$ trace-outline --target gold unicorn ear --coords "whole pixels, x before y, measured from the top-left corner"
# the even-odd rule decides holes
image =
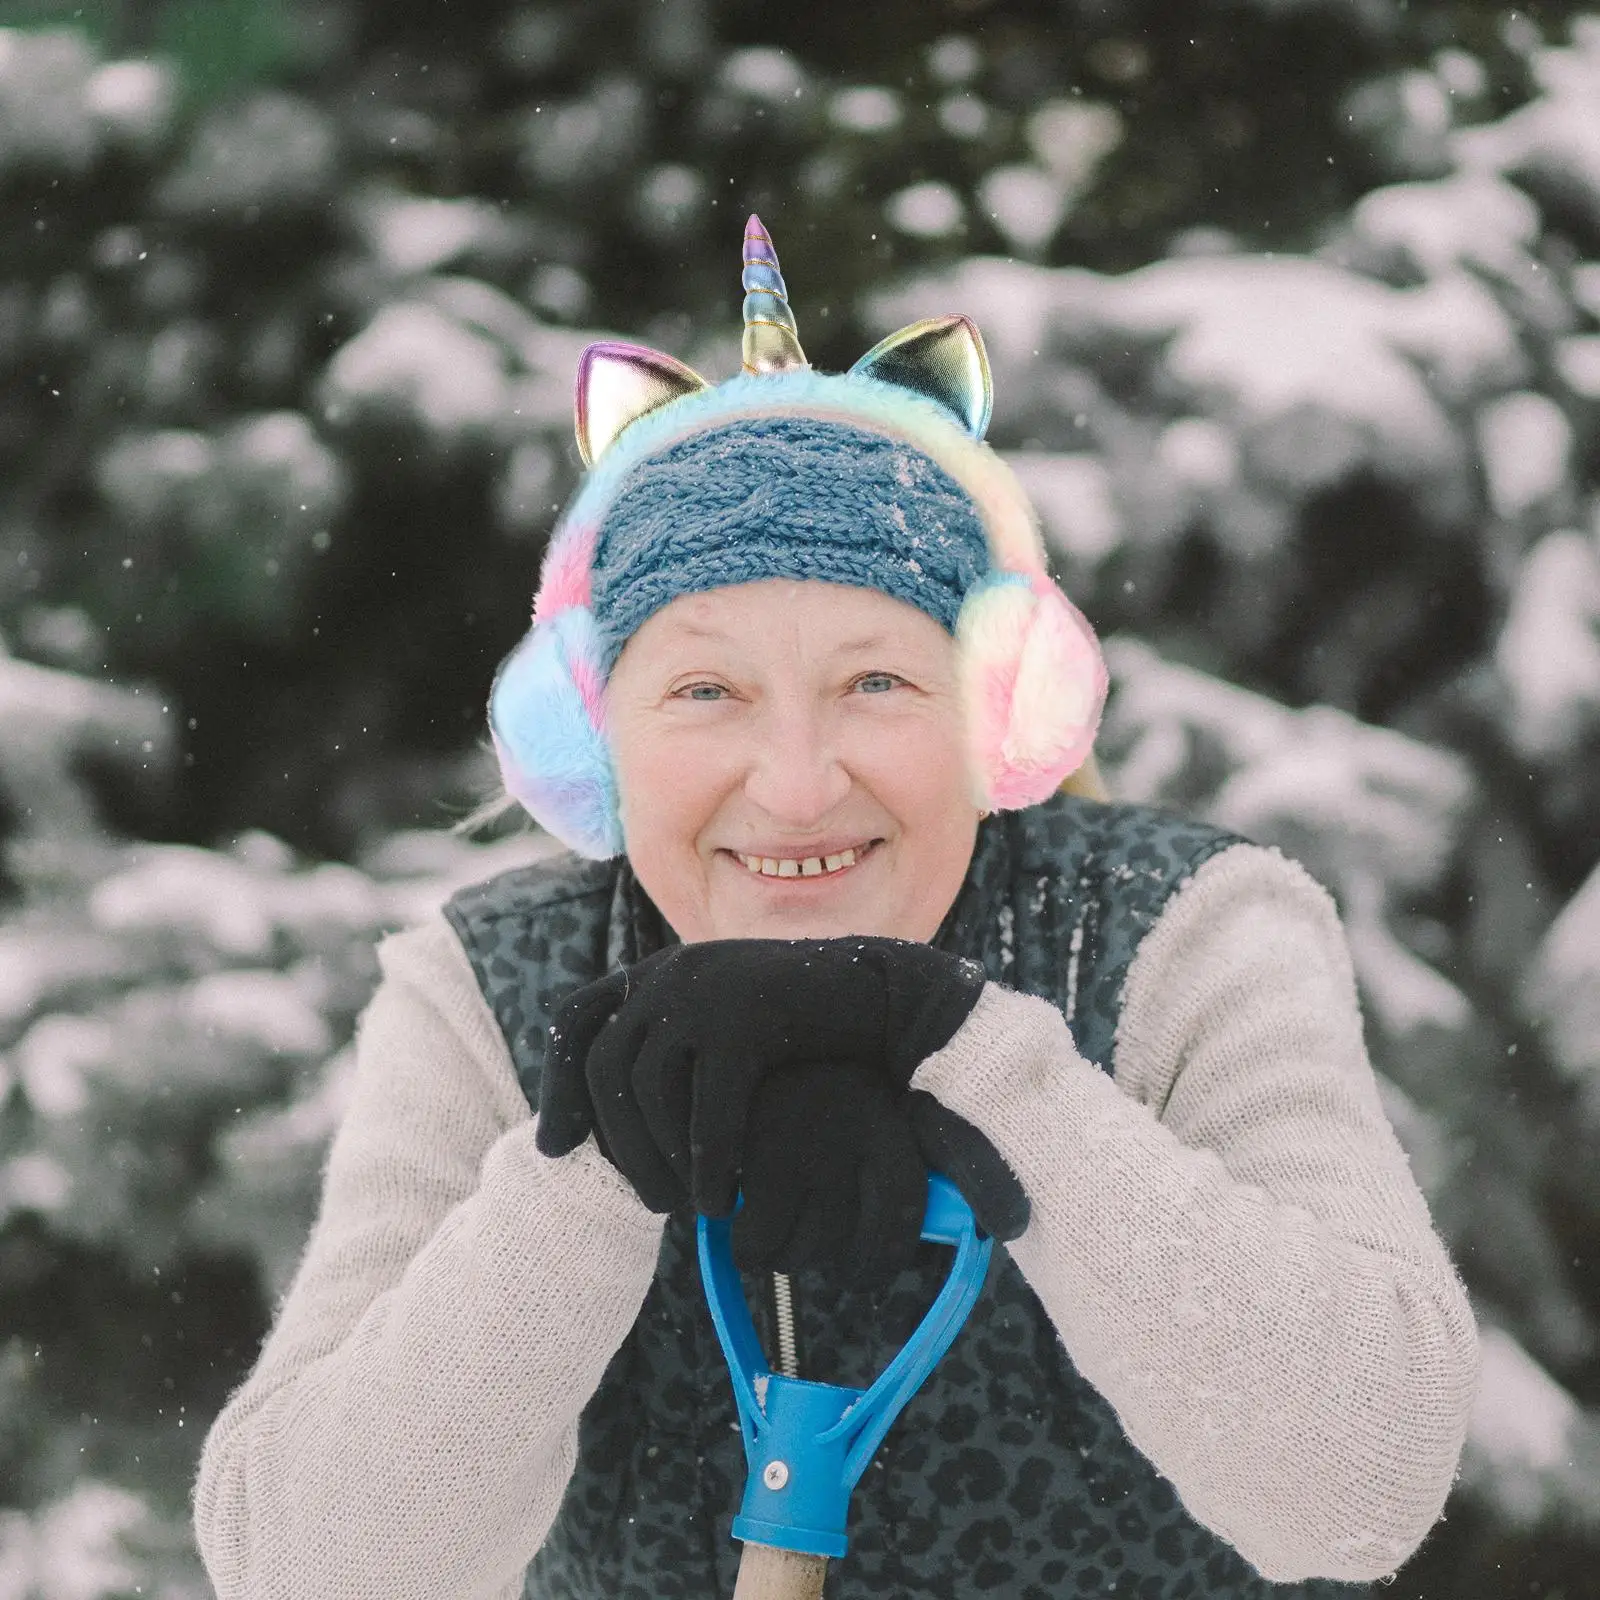
[[[579,359],[575,391],[575,431],[579,451],[586,466],[593,466],[626,427],[644,415],[676,399],[709,387],[709,383],[685,364],[668,355],[643,346],[617,341],[591,342]]]
[[[862,374],[921,393],[951,411],[971,436],[982,439],[992,412],[992,380],[983,341],[975,323],[962,314],[953,314],[914,322],[883,339],[849,369],[851,373]]]

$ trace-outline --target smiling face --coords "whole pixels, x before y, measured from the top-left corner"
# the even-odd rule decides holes
[[[736,937],[799,938],[856,934],[930,940],[954,900],[970,861],[979,816],[971,796],[953,639],[931,616],[878,590],[823,582],[771,579],[682,596],[650,616],[622,649],[607,688],[607,721],[629,862],[643,887],[683,942]]]

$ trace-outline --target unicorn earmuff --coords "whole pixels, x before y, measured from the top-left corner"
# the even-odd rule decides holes
[[[986,354],[976,324],[961,314],[918,321],[886,337],[843,374],[817,374],[803,356],[773,245],[754,215],[744,237],[743,373],[715,386],[671,356],[634,344],[604,341],[588,345],[577,366],[575,436],[588,473],[549,541],[530,630],[499,668],[490,697],[490,727],[505,789],[550,833],[583,856],[602,860],[624,851],[616,782],[605,731],[606,639],[592,605],[595,558],[602,526],[630,472],[704,430],[752,419],[799,417],[886,436],[927,457],[969,497],[982,523],[990,569],[966,590],[954,623],[976,806],[988,810],[1019,809],[1046,799],[1090,754],[1107,688],[1106,666],[1091,626],[1050,578],[1035,514],[1014,474],[984,440],[993,396]]]

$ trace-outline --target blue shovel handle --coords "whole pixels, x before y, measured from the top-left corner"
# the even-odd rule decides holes
[[[941,1291],[916,1331],[867,1391],[773,1374],[766,1363],[730,1250],[731,1219],[698,1219],[698,1251],[703,1285],[733,1385],[748,1468],[742,1507],[731,1528],[736,1539],[834,1559],[848,1550],[846,1531],[849,1496],[894,1420],[957,1336],[982,1288],[993,1247],[992,1239],[978,1239],[972,1211],[953,1184],[931,1173],[922,1239],[956,1246],[954,1264]]]

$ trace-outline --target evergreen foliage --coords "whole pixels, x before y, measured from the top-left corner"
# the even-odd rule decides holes
[[[810,359],[838,371],[902,321],[953,309],[979,320],[996,370],[994,440],[1036,496],[1063,584],[1107,637],[1114,687],[1101,754],[1116,793],[1183,807],[1298,855],[1340,898],[1386,1104],[1485,1325],[1484,1397],[1450,1513],[1389,1592],[1480,1599],[1588,1594],[1600,1549],[1600,1182],[1600,219],[1600,18],[1566,3],[1508,8],[1459,0],[971,0],[784,9],[743,0],[461,0],[430,6],[236,0],[12,0],[0,13],[0,1075],[0,1596],[204,1595],[186,1527],[188,1482],[207,1422],[249,1365],[306,1234],[378,935],[547,840],[469,844],[440,831],[484,786],[483,705],[493,668],[524,629],[544,538],[577,477],[570,390],[577,352],[602,335],[657,344],[719,381],[738,366],[737,244],[752,209],[772,228]]]

